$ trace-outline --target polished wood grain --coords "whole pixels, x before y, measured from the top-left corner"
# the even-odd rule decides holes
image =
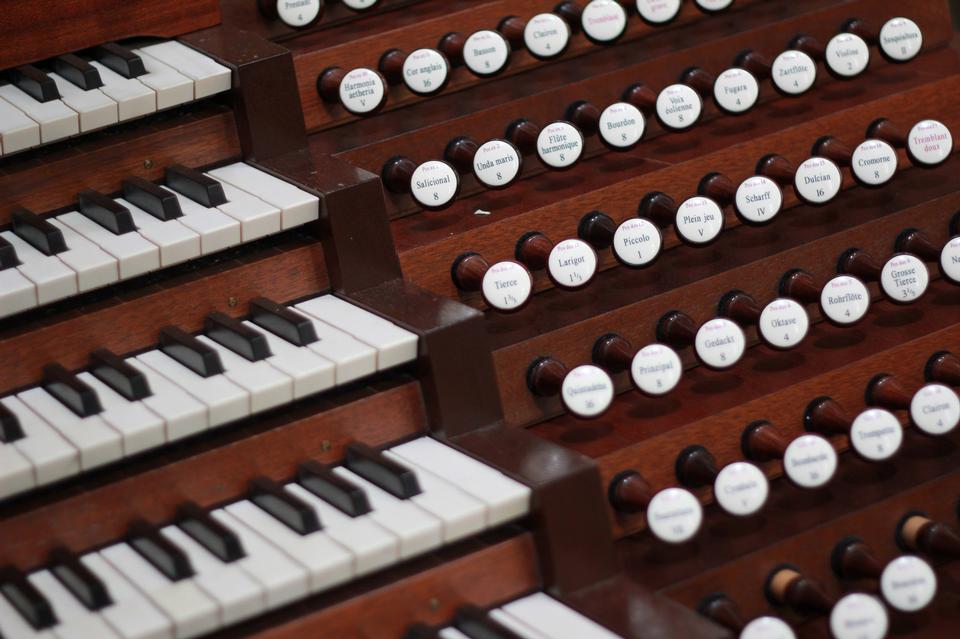
[[[60,544],[78,552],[121,538],[132,519],[141,518],[159,525],[172,519],[179,504],[189,500],[208,507],[234,499],[247,492],[249,480],[261,474],[278,481],[294,477],[298,463],[312,459],[329,464],[343,459],[345,445],[357,440],[377,447],[423,432],[427,424],[418,383],[400,377],[390,383],[329,392],[284,409],[229,425],[217,433],[204,434],[166,449],[162,455],[151,455],[47,488],[42,493],[0,506],[0,563],[10,563],[26,569],[43,563],[48,552]]]
[[[0,38],[5,42],[0,57],[0,70],[80,50],[107,42],[135,36],[160,36],[171,38],[192,31],[217,24],[220,19],[219,0],[192,0],[188,2],[171,2],[160,0],[62,0],[53,5],[41,2],[6,2],[0,18]],[[38,37],[38,34],[56,34],[56,37]]]

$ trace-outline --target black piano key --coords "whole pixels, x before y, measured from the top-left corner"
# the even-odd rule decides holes
[[[131,526],[127,542],[145,559],[171,581],[177,581],[191,577],[195,574],[189,559],[184,552],[176,546],[156,529],[143,521],[135,521]]]
[[[176,524],[188,535],[221,560],[225,562],[232,562],[246,557],[241,541],[237,535],[208,514],[208,512],[192,502],[187,502],[178,509],[179,520]]]
[[[522,637],[498,622],[487,614],[484,610],[472,605],[466,605],[458,609],[453,626],[472,639],[523,639]]]
[[[252,322],[276,335],[297,346],[304,346],[318,341],[314,326],[311,320],[287,307],[260,296],[251,301],[250,306]]]
[[[38,101],[45,102],[61,98],[60,94],[53,79],[40,69],[32,65],[22,65],[10,71],[10,79],[16,86]]]
[[[223,373],[224,369],[218,353],[212,348],[201,342],[191,335],[176,327],[168,327],[161,330],[160,335],[160,347],[163,352],[199,375],[206,377]]]
[[[123,190],[125,199],[159,219],[165,221],[180,218],[183,214],[178,199],[174,194],[161,188],[152,182],[140,177],[131,177],[123,180]]]
[[[109,607],[113,602],[106,586],[94,573],[73,554],[63,548],[52,551],[50,571],[87,609],[94,611]]]
[[[17,257],[14,247],[7,240],[0,236],[0,270],[17,266],[20,263]]]
[[[266,336],[239,321],[220,312],[212,312],[205,318],[204,327],[205,334],[211,339],[251,361],[258,361],[272,356]]]
[[[0,442],[5,443],[11,443],[24,437],[24,433],[17,417],[6,405],[0,403]]]
[[[88,218],[117,235],[121,235],[136,230],[130,211],[125,207],[109,197],[92,189],[86,189],[78,194],[78,204],[79,212]]]
[[[298,483],[306,489],[351,517],[355,517],[369,513],[371,509],[365,492],[360,488],[322,464],[312,460],[300,464],[298,471]]]
[[[225,195],[223,187],[218,181],[185,166],[180,164],[166,167],[165,174],[166,185],[175,191],[207,207],[214,207],[224,204],[228,201]]]
[[[107,43],[96,47],[93,51],[93,55],[100,63],[126,78],[134,78],[146,74],[146,70],[141,57],[128,49],[115,43]]]
[[[147,378],[143,373],[129,364],[119,356],[106,349],[98,349],[91,354],[92,365],[91,371],[94,376],[128,400],[133,401],[141,400],[152,395]]]
[[[84,90],[91,90],[100,88],[103,84],[99,71],[87,61],[74,54],[66,54],[55,58],[54,63],[54,71],[68,81]]]
[[[45,366],[43,370],[44,374],[42,385],[45,390],[56,398],[73,412],[80,417],[86,417],[97,414],[103,410],[96,392],[76,376],[61,365],[56,363],[52,363]]]
[[[439,631],[432,628],[422,623],[417,623],[407,628],[407,630],[401,639],[440,639]]]
[[[0,572],[0,592],[31,626],[38,631],[57,625],[58,621],[50,603],[29,581],[23,574],[14,568],[8,567]]]
[[[288,492],[271,480],[261,477],[251,481],[251,493],[250,500],[262,509],[301,535],[305,535],[321,530],[321,525],[318,517],[311,506]]]
[[[24,208],[18,207],[12,214],[12,229],[15,234],[45,255],[51,256],[67,250],[66,244],[61,230],[43,218]]]
[[[421,493],[418,480],[414,471],[384,456],[380,451],[361,443],[354,442],[347,446],[346,466],[352,471],[398,498],[406,499]]]

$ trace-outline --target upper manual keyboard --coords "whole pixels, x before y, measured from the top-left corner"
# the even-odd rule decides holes
[[[148,115],[152,113],[211,96],[231,89],[231,71],[204,54],[177,41],[172,40],[130,48],[111,43],[80,54],[69,54],[35,65],[25,65],[7,71],[5,83],[0,84],[0,155],[6,155]]]

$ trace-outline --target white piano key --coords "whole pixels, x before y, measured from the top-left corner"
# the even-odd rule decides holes
[[[352,304],[333,295],[324,295],[298,304],[297,308],[335,327],[376,348],[378,355],[378,370],[383,370],[407,362],[415,360],[417,356],[418,339],[416,335],[366,310]]]
[[[200,235],[179,223],[177,219],[165,221],[159,219],[122,198],[117,198],[116,202],[128,208],[137,228],[137,232],[153,244],[159,247],[160,253],[160,263],[162,267],[166,267],[193,259],[201,255]]]
[[[118,107],[118,118],[121,122],[150,114],[157,110],[157,99],[156,92],[135,78],[129,79],[124,77],[97,61],[92,61],[89,63],[98,70],[103,84],[100,88],[102,92],[116,102]]]
[[[439,634],[440,639],[471,639],[460,631],[453,627],[440,629]]]
[[[2,231],[0,235],[12,245],[21,264],[15,268],[36,285],[38,303],[41,305],[77,294],[77,277],[75,272],[55,256],[46,256],[11,231]]]
[[[240,244],[242,240],[240,222],[215,208],[208,208],[174,191],[164,188],[176,196],[184,215],[177,221],[200,235],[202,254],[206,255]]]
[[[78,474],[80,470],[80,456],[78,450],[48,424],[16,397],[10,396],[0,400],[17,417],[25,437],[11,444],[32,463],[36,485],[44,485],[66,477]]]
[[[293,399],[293,382],[291,378],[278,370],[265,361],[252,362],[202,334],[198,339],[218,352],[227,378],[248,392],[250,396],[250,413],[257,413],[280,405],[292,403]]]
[[[225,563],[211,553],[176,526],[167,526],[160,532],[187,555],[196,573],[193,581],[211,597],[220,607],[220,625],[230,625],[260,614],[265,610],[266,603],[264,589],[235,563]]]
[[[524,639],[552,639],[547,635],[543,634],[500,609],[494,609],[489,613],[492,618]]]
[[[27,278],[16,268],[0,269],[0,317],[11,315],[38,306],[36,285]]]
[[[58,621],[53,630],[59,639],[88,639],[92,637],[107,639],[120,639],[100,615],[90,611],[79,601],[47,570],[41,570],[28,576],[29,581],[46,599],[50,604]]]
[[[0,140],[4,154],[9,154],[36,146],[40,144],[40,128],[39,124],[27,116],[24,112],[5,100],[0,99]]]
[[[53,71],[47,74],[55,83],[61,95],[61,100],[70,108],[78,113],[80,131],[85,132],[109,126],[118,123],[118,104],[99,89],[85,90],[73,84]]]
[[[134,231],[117,235],[76,211],[72,211],[58,216],[57,219],[117,259],[120,279],[128,279],[160,268],[160,253],[158,247]]]
[[[304,312],[300,312],[312,320],[318,340],[307,346],[310,350],[333,362],[336,368],[336,384],[341,385],[376,372],[376,366],[377,354],[376,349],[356,339],[350,335]],[[299,305],[293,308],[299,309]]]
[[[319,219],[319,198],[293,185],[248,164],[241,162],[211,170],[210,174],[222,181],[248,192],[262,200],[280,208],[282,212],[282,229],[288,229]]]
[[[392,453],[435,474],[485,503],[490,511],[488,525],[493,526],[521,517],[529,512],[531,495],[530,487],[514,480],[481,462],[430,437],[422,437],[389,449]]]
[[[163,445],[166,439],[164,420],[152,412],[140,401],[131,402],[88,372],[78,373],[78,378],[92,388],[96,392],[104,410],[99,416],[122,435],[124,455],[128,456]]]
[[[221,211],[240,222],[242,241],[246,242],[279,232],[282,226],[282,215],[280,209],[261,200],[225,182],[221,182],[228,202],[217,207]]]
[[[98,553],[94,552],[81,557],[81,562],[103,582],[113,603],[100,611],[103,618],[110,624],[113,629],[125,639],[173,639],[173,626],[171,621],[165,616],[136,588]]]
[[[442,521],[444,525],[444,542],[450,543],[486,529],[487,513],[486,506],[478,500],[423,468],[417,466],[386,450],[385,456],[414,471],[422,492],[410,499],[416,504]]]
[[[617,635],[544,593],[536,593],[502,606],[504,612],[532,628],[553,639],[620,639]]]
[[[36,631],[23,617],[7,600],[4,596],[0,595],[0,635],[5,639],[57,639],[51,630]]]
[[[289,376],[293,381],[293,398],[298,399],[331,388],[335,383],[335,367],[333,363],[305,347],[299,347],[249,321],[245,321],[244,324],[264,335],[273,355],[264,361]]]
[[[131,357],[125,361],[145,375],[152,394],[140,401],[165,421],[165,441],[174,441],[206,430],[209,425],[207,408],[204,404],[136,358]]]
[[[250,398],[247,392],[234,384],[223,375],[215,375],[205,378],[200,376],[159,350],[154,350],[138,355],[137,359],[150,367],[206,406],[208,411],[208,423],[211,428],[248,416],[250,412]]]
[[[140,52],[156,59],[174,68],[181,73],[194,81],[194,99],[198,100],[231,89],[231,73],[230,69],[216,62],[209,57],[175,40],[170,40],[156,44],[142,47]]]
[[[0,443],[0,499],[28,490],[35,486],[33,466],[29,460],[15,447],[14,443]]]
[[[353,571],[358,577],[399,562],[399,538],[376,523],[369,514],[356,517],[350,517],[296,483],[290,483],[284,487],[289,492],[314,508],[324,528],[324,532],[347,549],[353,556]]]
[[[347,581],[352,577],[353,558],[347,550],[334,541],[321,530],[307,535],[300,535],[249,500],[241,500],[225,507],[225,510],[257,534],[274,545],[308,571],[310,578],[310,592],[315,593]]]
[[[85,471],[114,461],[123,457],[123,444],[120,434],[104,422],[98,414],[83,418],[79,417],[43,388],[36,387],[19,393],[17,397],[69,441],[80,453],[81,469]]]
[[[305,597],[309,594],[310,581],[307,571],[266,540],[224,510],[211,511],[211,516],[239,536],[247,556],[237,561],[242,568],[265,588],[268,609],[274,609]]]
[[[120,543],[101,550],[101,555],[133,584],[158,608],[173,621],[176,639],[186,639],[210,632],[219,627],[219,610],[217,604],[194,583],[189,578],[173,582],[155,568],[126,543]]]
[[[338,467],[333,470],[363,489],[367,496],[372,509],[371,518],[383,527],[398,536],[400,540],[400,557],[405,559],[418,555],[440,546],[443,542],[443,525],[441,521],[421,508],[410,500],[399,500],[344,467]]]
[[[56,218],[49,218],[49,222],[61,230],[68,250],[60,253],[55,256],[76,272],[78,291],[83,292],[103,287],[119,280],[118,260]]]
[[[56,99],[46,102],[40,102],[13,85],[0,85],[0,97],[19,109],[26,115],[39,124],[41,142],[46,143],[79,134],[79,119],[77,113],[71,109],[60,100]]]
[[[181,74],[169,66],[148,55],[143,55],[139,49],[132,52],[140,55],[147,73],[138,77],[136,79],[155,92],[157,110],[161,110],[192,101],[194,93],[194,84],[193,80]]]

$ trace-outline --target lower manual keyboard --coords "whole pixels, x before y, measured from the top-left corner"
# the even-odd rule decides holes
[[[26,576],[13,570],[0,575],[0,635],[12,639],[95,637],[131,639],[186,638],[207,634],[350,581],[529,514],[531,489],[485,464],[427,435],[383,451],[351,443],[343,466],[329,467],[313,462],[303,463],[294,482],[277,483],[262,478],[253,481],[247,497],[209,510],[184,503],[175,522],[157,528],[134,522],[127,539],[78,557],[62,551],[53,553],[53,563]]]
[[[5,426],[0,434],[0,499],[47,484],[195,435],[416,360],[418,353],[418,336],[386,320],[333,295],[323,295],[288,308],[261,298],[253,302],[251,318],[242,322],[217,313],[209,315],[204,332],[195,337],[172,328],[162,330],[160,346],[124,359],[102,349],[93,353],[89,370],[72,373],[59,369],[62,380],[47,376],[43,384],[0,399],[0,414]]]

